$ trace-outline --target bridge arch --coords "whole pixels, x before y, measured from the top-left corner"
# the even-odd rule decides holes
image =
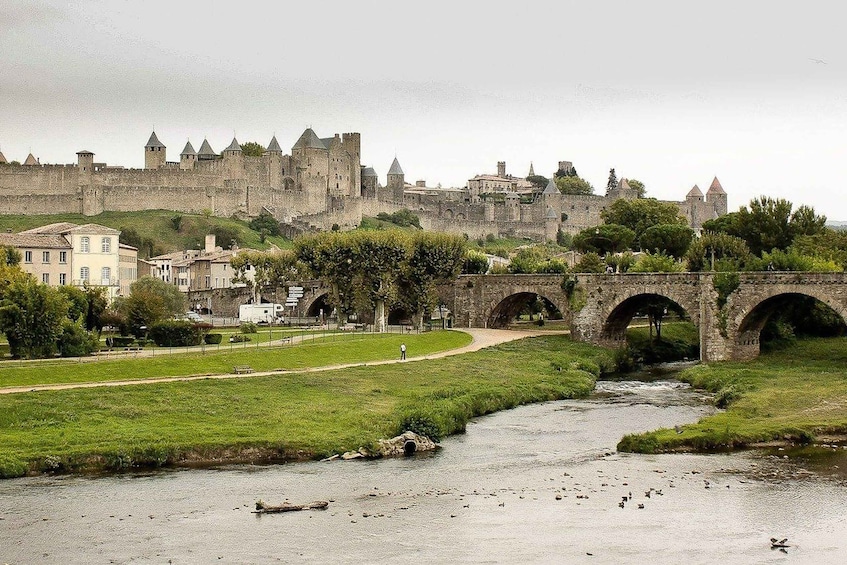
[[[556,298],[550,298],[542,292],[528,291],[514,292],[494,300],[489,305],[486,327],[499,328],[508,326],[520,313],[524,309],[538,299],[544,302],[545,309],[549,312],[553,311],[554,316],[558,319],[562,318],[567,310],[567,304],[558,304]]]
[[[633,318],[637,313],[646,311],[650,307],[664,310],[663,314],[674,311],[689,318],[699,329],[699,306],[691,302],[684,297],[678,296],[671,292],[653,292],[633,291],[622,296],[611,304],[602,317],[602,326],[600,330],[600,342],[613,347],[622,347],[626,345],[626,331]]]
[[[847,326],[847,307],[841,302],[823,290],[812,287],[807,287],[800,289],[774,289],[756,296],[754,300],[747,300],[745,306],[739,309],[732,319],[731,333],[729,337],[734,337],[734,358],[741,360],[752,359],[759,355],[761,343],[761,332],[773,315],[783,311],[795,300],[800,297],[807,297],[812,298],[825,305],[837,314]]]

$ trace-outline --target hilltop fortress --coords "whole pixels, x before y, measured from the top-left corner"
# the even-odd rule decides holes
[[[129,169],[95,162],[92,151],[78,151],[76,164],[61,165],[41,164],[31,153],[22,166],[9,165],[0,152],[0,214],[30,214],[79,213],[91,216],[106,211],[130,211],[157,209],[248,218],[267,212],[289,227],[290,233],[306,230],[356,227],[363,217],[408,208],[419,216],[424,229],[461,233],[476,238],[490,234],[526,237],[541,241],[555,240],[557,232],[573,233],[602,223],[600,212],[618,198],[633,199],[639,196],[624,179],[604,195],[562,195],[552,182],[541,191],[524,178],[507,175],[505,162],[499,162],[497,174],[477,175],[464,188],[428,188],[423,180],[409,185],[396,157],[387,173],[386,184],[382,185],[374,168],[362,166],[360,133],[344,133],[321,139],[309,127],[292,146],[290,154],[284,154],[274,135],[262,156],[246,156],[236,139],[218,155],[206,139],[196,151],[189,140],[176,161],[167,161],[167,149],[153,131],[144,147],[145,169]],[[727,213],[727,196],[716,177],[705,195],[695,184],[682,201],[675,202],[691,226],[697,230],[704,221]],[[559,170],[572,170],[571,162],[559,162]]]

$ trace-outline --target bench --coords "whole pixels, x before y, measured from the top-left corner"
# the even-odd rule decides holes
[[[253,373],[254,369],[248,365],[241,365],[237,366],[234,366],[232,371],[236,374],[244,374]]]

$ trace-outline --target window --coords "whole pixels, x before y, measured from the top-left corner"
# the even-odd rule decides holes
[[[105,237],[102,240],[102,244],[101,249],[102,253],[111,253],[111,238]]]
[[[60,251],[59,254],[59,262],[63,264],[67,264],[67,252],[65,251]]]
[[[43,251],[42,254],[42,262],[45,263],[50,263],[50,252],[48,251]]]
[[[80,252],[83,253],[89,253],[90,251],[90,238],[86,236],[82,237],[81,236],[80,245]]]
[[[66,285],[67,282],[65,273],[60,273],[59,276],[59,284],[62,285]]]
[[[84,266],[80,268],[80,277],[81,281],[86,282],[89,280],[89,267],[85,266]]]
[[[111,271],[110,267],[103,267],[101,270],[101,283],[104,287],[110,285],[111,275]]]
[[[25,251],[24,254],[24,262],[27,263],[32,263],[32,251]]]
[[[51,283],[50,282],[49,277],[49,273],[42,273],[42,283],[47,284]]]

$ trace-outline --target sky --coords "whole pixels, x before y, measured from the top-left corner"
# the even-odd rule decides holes
[[[506,161],[508,173],[525,177],[532,162],[535,172],[549,177],[565,159],[602,194],[610,171],[645,182],[648,196],[681,201],[695,183],[705,192],[715,175],[728,194],[730,211],[763,194],[812,206],[831,220],[847,220],[847,200],[841,196],[847,138],[847,3],[836,1],[638,1],[551,2],[487,0],[261,2],[0,0],[0,149],[8,160],[24,160],[30,151],[44,163],[72,163],[82,149],[93,151],[97,162],[143,168],[143,148],[153,128],[174,162],[188,139],[197,149],[205,136],[218,153],[234,138],[266,144],[275,134],[286,153],[307,126],[323,137],[354,131],[362,135],[362,164],[375,167],[382,183],[395,155],[410,181],[426,180],[428,186],[462,186],[476,174],[495,173],[498,161]]]

